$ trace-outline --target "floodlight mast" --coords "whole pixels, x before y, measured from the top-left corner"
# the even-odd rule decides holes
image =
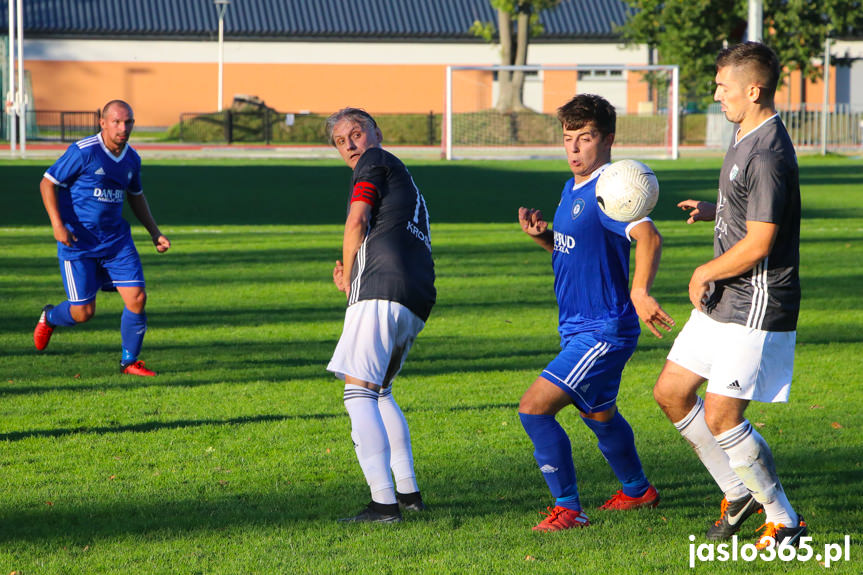
[[[13,0],[9,0],[8,5],[8,19],[9,33],[8,31],[9,84],[6,96],[6,112],[9,116],[9,127],[10,155],[14,155],[16,150],[17,111],[15,104],[15,61],[14,57],[15,43],[15,13]]]
[[[214,4],[218,12],[219,17],[218,26],[218,101],[217,110],[221,112],[223,109],[223,73],[224,51],[224,18],[227,8],[231,0],[214,0]]]
[[[762,42],[763,38],[763,0],[749,0],[748,7],[748,17],[747,40],[754,42]]]
[[[24,88],[23,73],[23,0],[17,0],[17,28],[18,72],[18,85],[16,103],[19,120],[18,124],[19,130],[19,144],[22,157],[26,155],[26,114],[27,100]],[[13,1],[9,0],[10,4]]]

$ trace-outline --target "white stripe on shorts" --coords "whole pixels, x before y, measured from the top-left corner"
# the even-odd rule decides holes
[[[599,342],[588,351],[579,361],[562,383],[575,390],[577,386],[583,379],[599,358],[605,355],[610,347],[610,344],[603,342]]]
[[[66,283],[69,295],[69,299],[71,302],[75,302],[79,301],[77,291],[76,285],[74,279],[73,269],[71,261],[67,260],[64,260],[64,265],[66,278]]]

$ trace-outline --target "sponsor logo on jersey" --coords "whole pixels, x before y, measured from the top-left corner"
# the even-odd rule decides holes
[[[735,164],[732,168],[730,173],[729,178],[730,181],[734,181],[739,172],[739,167]]]
[[[103,168],[101,167],[100,167],[95,171],[95,175],[105,175],[105,172]]]
[[[127,180],[130,181],[131,181],[133,175],[131,171],[129,171],[127,175]]]
[[[738,380],[735,380],[727,386],[727,389],[734,391],[741,391],[741,387]]]
[[[571,236],[554,230],[554,251],[558,251],[564,253],[569,254],[571,249],[575,248],[575,239]]]
[[[418,239],[424,243],[429,250],[431,250],[430,240],[426,233],[424,232],[417,226],[412,222],[408,220],[407,226],[407,230]]]
[[[582,212],[585,206],[585,201],[581,198],[577,198],[574,202],[572,207],[571,214],[573,220],[575,220]]]
[[[110,189],[94,188],[93,197],[102,202],[113,203],[122,203],[124,198],[124,190],[120,189]]]

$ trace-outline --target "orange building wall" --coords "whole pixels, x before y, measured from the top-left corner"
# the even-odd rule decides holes
[[[555,114],[557,109],[576,94],[577,72],[572,70],[544,70],[543,112],[547,114]]]
[[[801,101],[800,97],[801,75],[800,71],[794,71],[785,77],[782,84],[778,87],[774,103],[782,109],[790,107],[794,109],[799,107]],[[819,107],[823,105],[824,88],[823,79],[819,77],[816,81],[806,80],[806,102],[808,107]],[[836,92],[836,68],[831,65],[830,72],[829,102],[835,102]]]
[[[278,111],[328,113],[347,105],[362,107],[373,113],[414,113],[442,112],[444,104],[445,65],[382,65],[224,64],[223,105],[229,106],[235,94],[256,95]],[[167,126],[177,123],[182,112],[208,112],[217,110],[217,65],[190,63],[137,63],[46,61],[32,60],[25,64],[31,75],[36,110],[95,110],[110,99],[121,98],[133,105],[138,126]]]

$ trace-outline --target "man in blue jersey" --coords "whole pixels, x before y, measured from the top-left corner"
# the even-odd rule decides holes
[[[125,196],[133,212],[149,233],[158,252],[163,253],[170,248],[170,241],[161,233],[151,213],[141,185],[139,155],[128,143],[134,124],[133,110],[125,101],[111,100],[103,108],[100,120],[101,133],[74,143],[45,173],[40,185],[41,195],[57,241],[61,274],[68,299],[57,306],[45,305],[34,332],[34,344],[39,351],[46,348],[56,326],[71,326],[88,321],[95,314],[95,301],[98,290],[118,291],[125,305],[121,318],[122,357],[120,367],[122,373],[141,376],[155,376],[138,358],[147,326],[145,311],[146,294],[141,262],[131,236],[129,224],[121,215]]]
[[[634,351],[640,331],[639,317],[656,337],[662,337],[659,328],[669,332],[674,322],[649,293],[660,262],[662,238],[649,217],[629,223],[616,221],[603,214],[595,200],[596,179],[610,162],[617,118],[613,105],[597,95],[579,94],[558,110],[567,158],[573,177],[566,183],[550,230],[540,210],[519,208],[519,221],[523,230],[552,255],[562,350],[522,396],[519,407],[520,419],[535,448],[534,456],[556,503],[533,530],[553,531],[590,525],[579,498],[570,439],[555,417],[562,408],[573,404],[598,440],[598,447],[623,486],[600,509],[625,510],[658,505],[660,495],[645,477],[636,448],[632,429],[617,409],[616,402],[623,367]],[[631,289],[629,285],[630,243],[636,241],[635,264]]]

